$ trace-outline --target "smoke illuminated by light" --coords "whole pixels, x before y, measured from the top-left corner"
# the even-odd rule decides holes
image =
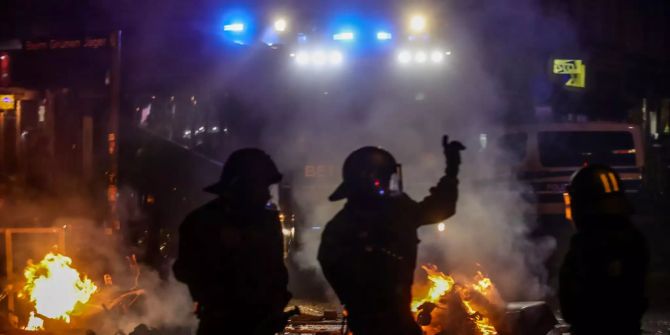
[[[417,63],[425,63],[427,60],[427,54],[423,51],[419,51],[415,54],[414,58]]]
[[[329,56],[329,60],[331,64],[336,65],[341,64],[343,60],[343,56],[341,52],[337,51],[332,51]]]
[[[315,65],[321,65],[325,64],[326,60],[326,55],[321,51],[315,51],[312,56],[312,60]]]
[[[304,65],[309,63],[309,59],[310,59],[309,55],[305,52],[298,52],[295,57],[296,61],[299,65]]]
[[[296,64],[302,66],[311,65],[316,67],[333,66],[338,66],[344,62],[344,55],[341,51],[337,50],[318,49],[313,51],[299,51],[290,55],[294,59]]]
[[[487,67],[487,46],[478,44],[479,36],[465,26],[450,23],[449,35],[423,39],[425,33],[443,32],[442,25],[436,18],[446,18],[437,11],[417,10],[402,18],[398,28],[391,24],[339,19],[318,30],[299,30],[291,20],[289,29],[297,32],[291,36],[297,36],[301,32],[309,34],[306,43],[299,44],[294,37],[291,41],[295,56],[286,60],[290,68],[299,74],[294,79],[301,84],[295,110],[287,113],[292,119],[290,126],[274,128],[263,136],[264,143],[288,142],[276,148],[278,156],[297,171],[303,171],[305,161],[331,164],[338,170],[350,148],[366,145],[383,145],[394,149],[392,153],[405,159],[408,174],[406,186],[413,197],[422,198],[427,190],[412,183],[429,182],[430,173],[438,173],[442,163],[417,153],[438,140],[443,131],[457,138],[479,135],[473,130],[488,125],[489,120],[497,120],[499,107],[508,103],[498,90],[500,86]],[[519,184],[504,200],[482,192],[464,192],[458,203],[469,211],[464,210],[449,220],[449,231],[439,232],[439,224],[423,230],[424,244],[435,248],[436,255],[456,264],[462,256],[468,264],[474,259],[493,264],[491,272],[505,278],[500,281],[507,291],[514,291],[519,286],[533,295],[543,287],[532,276],[549,245],[544,243],[539,248],[528,242],[520,231],[530,225],[519,212],[530,207],[518,204],[516,194]],[[324,225],[339,206],[326,206],[322,204],[331,190],[316,190],[299,195],[306,222],[310,222],[309,228],[298,232],[305,241],[306,248],[296,253],[301,267],[318,269],[316,254],[320,241],[320,232],[312,233],[311,223]],[[349,76],[361,76],[354,66],[365,63],[372,52],[389,66],[380,66],[380,80],[361,81]],[[339,68],[331,66],[331,50],[326,50],[327,64],[317,68],[310,60],[314,48],[330,46],[334,48],[339,48],[345,58]],[[482,174],[488,177],[490,167],[470,158],[464,160],[463,173],[469,177]],[[365,121],[341,112],[363,100]],[[424,30],[423,34],[409,31],[411,14],[425,13],[425,19],[415,19]],[[345,31],[357,33],[353,42],[332,42],[333,34]],[[394,32],[393,40],[385,42],[376,38],[379,31]],[[306,140],[315,142],[307,149],[296,152],[294,144]],[[322,147],[338,142],[337,155],[323,152]],[[380,86],[373,92],[389,92],[389,94],[368,94],[370,82]],[[336,122],[346,125],[346,135],[330,126]],[[417,51],[425,52],[425,61],[421,64],[414,61]],[[322,78],[329,86],[323,88],[308,86]],[[442,63],[436,63],[433,51],[443,51]],[[494,231],[503,239],[480,233],[484,229]],[[406,104],[411,103],[416,110],[405,114]],[[502,220],[496,217],[496,210],[506,211]],[[300,183],[301,187],[314,185],[311,179]],[[485,12],[481,15],[494,20],[495,13]],[[438,109],[450,109],[450,113],[434,113]],[[471,113],[472,108],[481,109],[481,113]],[[352,89],[340,89],[346,82]],[[526,24],[521,15],[519,25]],[[468,252],[451,252],[453,248]],[[332,179],[340,181],[336,172]],[[412,40],[407,39],[408,35],[418,37]]]

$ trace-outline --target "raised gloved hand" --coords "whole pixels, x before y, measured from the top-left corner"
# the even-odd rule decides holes
[[[449,177],[456,178],[459,172],[459,168],[461,163],[461,151],[467,149],[461,142],[457,141],[449,141],[449,135],[444,135],[442,139],[443,150],[445,157],[446,161],[446,165],[445,174]]]

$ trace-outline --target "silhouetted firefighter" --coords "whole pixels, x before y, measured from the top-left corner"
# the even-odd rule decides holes
[[[174,266],[174,272],[177,279],[187,284],[194,300],[197,304],[197,313],[200,320],[198,335],[218,334],[238,334],[269,335],[282,330],[287,320],[283,311],[290,298],[290,294],[287,290],[288,276],[283,259],[283,243],[281,227],[277,212],[265,207],[270,199],[269,186],[279,182],[282,176],[269,156],[259,149],[243,149],[232,153],[225,165],[219,182],[204,190],[220,196],[189,214],[180,227],[180,242],[178,258]]]
[[[454,215],[458,195],[457,178],[461,150],[466,149],[458,142],[449,142],[445,135],[443,142],[447,165],[444,175],[436,186],[430,189],[430,195],[418,203],[403,193],[400,166],[389,152],[375,147],[362,147],[348,156],[343,165],[343,182],[330,197],[331,201],[347,198],[345,206],[327,225],[323,233],[318,258],[326,277],[348,312],[349,327],[355,335],[383,334],[388,335],[421,335],[421,330],[414,320],[410,309],[411,289],[416,261],[418,240],[417,230],[420,226],[440,222]]]
[[[573,175],[566,196],[566,216],[573,221],[577,233],[572,237],[570,248],[561,267],[559,291],[561,310],[566,321],[571,324],[572,334],[640,334],[641,320],[647,305],[644,293],[644,284],[649,261],[649,254],[645,239],[631,222],[632,207],[625,195],[622,182],[616,172],[607,166],[594,164],[582,168]]]

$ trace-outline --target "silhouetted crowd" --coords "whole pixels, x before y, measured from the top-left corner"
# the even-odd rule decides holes
[[[355,335],[421,335],[422,331],[410,309],[411,292],[419,242],[417,228],[441,222],[455,214],[458,197],[458,175],[463,145],[444,136],[443,147],[446,164],[444,174],[423,200],[415,201],[402,191],[401,166],[389,152],[373,146],[363,147],[348,155],[343,166],[343,181],[329,198],[330,202],[347,199],[344,207],[326,224],[317,256],[323,273],[346,310],[349,330]],[[197,308],[199,335],[242,334],[268,335],[283,331],[289,314],[284,311],[291,297],[288,287],[288,274],[283,257],[283,236],[278,212],[267,205],[271,198],[269,187],[281,181],[282,175],[269,155],[257,148],[236,150],[226,161],[219,181],[205,190],[219,197],[188,214],[180,228],[179,253],[173,269],[177,279],[187,284]],[[629,219],[633,211],[618,174],[608,166],[593,164],[579,169],[573,176],[566,194],[566,213],[576,230],[560,271],[559,295],[561,312],[574,334],[639,334],[641,318],[646,308],[644,285],[649,256],[645,240]]]

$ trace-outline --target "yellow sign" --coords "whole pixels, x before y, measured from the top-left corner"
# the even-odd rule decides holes
[[[15,99],[14,95],[0,95],[0,110],[11,110],[15,108]]]
[[[553,63],[553,74],[566,74],[570,75],[570,79],[565,83],[566,86],[573,87],[584,88],[586,80],[586,67],[581,60],[567,59],[555,59]]]

